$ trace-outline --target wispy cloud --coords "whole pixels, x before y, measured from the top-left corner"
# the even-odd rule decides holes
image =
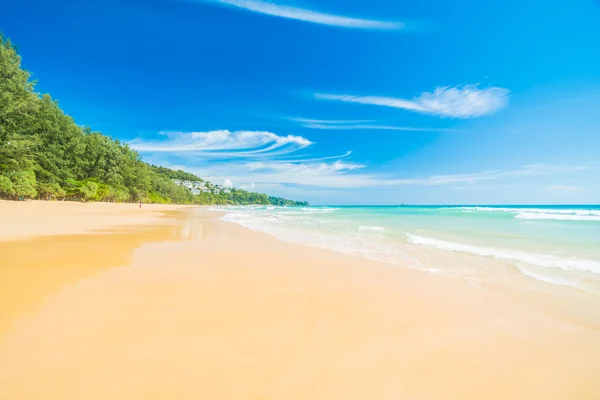
[[[240,131],[217,130],[205,132],[170,132],[162,133],[162,140],[154,141],[148,141],[141,139],[136,139],[128,143],[131,147],[141,152],[180,153],[192,153],[215,157],[268,157],[285,155],[310,146],[312,142],[300,136],[281,136],[267,131]]]
[[[309,163],[320,162],[330,160],[335,160],[342,159],[348,157],[352,154],[352,151],[348,151],[345,153],[340,155],[328,156],[307,159],[303,157],[305,156],[299,155],[300,156],[289,155],[285,157],[285,160],[271,161],[274,162],[283,163],[287,162],[302,163]]]
[[[423,128],[406,127],[398,126],[380,125],[358,124],[333,125],[327,124],[319,124],[314,123],[310,124],[303,124],[302,126],[309,129],[328,130],[376,130],[399,131],[433,132],[448,131],[447,129]]]
[[[542,176],[580,171],[588,169],[588,167],[582,166],[569,166],[559,165],[537,164],[529,164],[513,170],[492,170],[468,174],[442,175],[431,176],[430,178],[413,180],[414,184],[429,185],[440,185],[457,184],[472,185],[482,181],[491,181],[522,176]]]
[[[491,170],[479,172],[460,174],[444,174],[419,177],[400,177],[387,174],[377,174],[366,172],[367,166],[363,164],[337,160],[333,162],[325,162],[306,160],[280,160],[282,161],[233,162],[193,169],[191,170],[202,176],[216,176],[218,180],[229,177],[243,186],[254,182],[257,188],[262,188],[266,185],[291,185],[320,189],[349,189],[406,186],[449,186],[457,188],[476,188],[481,182],[488,186],[506,183],[519,177],[551,175],[579,171],[587,168],[578,166],[557,166],[537,164],[525,166],[511,170]]]
[[[434,132],[441,132],[456,131],[452,129],[432,128],[423,128],[376,124],[377,121],[371,120],[324,120],[304,118],[293,117],[285,119],[299,123],[302,128],[321,130],[373,130],[396,131]]]
[[[453,118],[471,118],[494,114],[498,110],[505,108],[508,104],[509,90],[498,87],[492,87],[481,90],[477,84],[453,87],[438,87],[432,92],[425,92],[418,96],[410,99],[370,96],[362,96],[342,94],[314,93],[315,98],[322,100],[329,100],[389,107],[403,109],[415,112]]]
[[[326,120],[314,119],[295,117],[288,118],[288,120],[304,124],[342,124],[340,125],[351,124],[368,123],[375,122],[372,120]]]
[[[350,151],[337,155],[326,155],[318,157],[308,157],[304,150],[313,143],[304,137],[291,135],[285,136],[263,131],[234,131],[221,130],[204,132],[177,132],[163,133],[159,140],[148,141],[140,139],[129,142],[132,147],[152,157],[166,157],[166,161],[175,161],[183,165],[175,165],[215,182],[223,182],[225,186],[248,187],[255,184],[258,191],[269,185],[280,185],[280,187],[313,188],[320,191],[331,190],[404,186],[451,186],[455,188],[510,183],[525,177],[557,176],[589,169],[585,166],[550,164],[530,164],[514,169],[494,169],[470,173],[418,176],[388,172],[371,172],[366,164],[352,161]],[[554,190],[567,190],[567,186],[555,186]],[[154,158],[155,163],[173,167],[173,164],[165,164]]]
[[[361,29],[397,30],[405,28],[405,23],[356,18],[324,13],[312,10],[284,5],[275,4],[269,1],[251,0],[213,0],[216,2],[225,5],[240,8],[254,12],[271,16],[297,20],[324,25]]]

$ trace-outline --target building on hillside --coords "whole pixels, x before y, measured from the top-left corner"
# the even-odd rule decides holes
[[[192,194],[197,195],[201,193],[209,193],[211,192],[216,194],[225,193],[230,193],[231,189],[216,185],[213,186],[210,182],[206,182],[202,181],[201,182],[195,181],[190,181],[173,179],[172,181],[177,185],[185,187],[192,191]]]
[[[176,184],[180,186],[182,186],[190,188],[190,189],[195,186],[196,182],[182,180],[178,180],[174,179],[172,181]]]
[[[219,194],[223,193],[227,194],[231,193],[231,188],[222,186],[223,185],[214,185],[212,190],[214,194]]]

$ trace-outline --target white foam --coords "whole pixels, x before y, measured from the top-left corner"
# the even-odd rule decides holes
[[[333,212],[339,210],[339,208],[321,207],[323,208],[309,207],[305,207],[300,209],[302,210],[302,211],[315,213],[317,212],[324,213],[328,213]]]
[[[590,272],[596,274],[600,274],[600,262],[589,260],[573,258],[567,258],[550,255],[537,254],[511,250],[490,248],[454,243],[431,238],[423,237],[408,233],[407,238],[410,243],[432,247],[447,251],[467,253],[479,256],[490,257],[504,261],[521,262],[539,267],[552,268],[559,268],[566,271],[575,271]]]
[[[593,214],[589,215],[573,214],[551,213],[524,212],[523,212],[521,212],[516,215],[516,218],[520,219],[543,220],[561,220],[584,221],[600,221],[600,216],[596,216]]]
[[[222,206],[211,208],[225,213],[221,219],[239,224],[247,228],[272,235],[283,241],[309,245],[419,269],[467,278],[473,273],[477,274],[480,265],[488,265],[480,260],[473,258],[475,269],[471,272],[469,265],[466,270],[456,268],[456,261],[451,257],[447,265],[444,261],[434,262],[430,261],[433,250],[408,245],[396,235],[406,233],[403,226],[386,228],[377,224],[381,222],[380,216],[371,220],[365,219],[366,214],[360,214],[359,219],[354,219],[344,213],[330,214],[340,209],[324,207],[294,207],[252,206]],[[530,278],[556,285],[567,286],[593,292],[599,292],[595,288],[600,280],[600,259],[584,259],[560,255],[538,254],[510,249],[469,245],[420,236],[408,233],[408,243],[499,260],[511,265]],[[594,215],[576,215],[577,210],[550,210],[518,208],[494,208],[503,212],[510,211],[509,218],[528,212],[535,218],[568,218],[597,217]],[[595,210],[578,210],[585,212],[598,212]],[[477,212],[471,208],[467,212]]]
[[[445,209],[459,209],[465,212],[472,212],[476,211],[481,212],[504,212],[516,214],[520,214],[524,213],[531,214],[544,214],[551,215],[549,214],[584,216],[596,216],[600,217],[600,210],[580,209],[566,209],[522,208],[492,207],[474,206],[476,207],[459,207],[453,208],[449,207]]]
[[[359,230],[362,231],[384,231],[385,229],[384,227],[378,226],[359,226]]]
[[[524,268],[523,266],[518,266],[519,271],[523,274],[527,276],[536,280],[554,285],[569,287],[590,292],[596,294],[600,294],[591,285],[576,281],[576,280],[564,278],[549,274],[546,270],[545,273],[540,273],[528,268]]]
[[[353,234],[349,227],[339,225],[327,220],[293,213],[292,215],[265,214],[234,212],[219,218],[222,220],[236,223],[255,231],[270,234],[285,242],[299,243],[332,250],[344,253],[357,255],[374,260],[389,262],[396,264],[400,263],[407,267],[422,269],[419,260],[404,254],[394,246],[375,238],[359,237]]]

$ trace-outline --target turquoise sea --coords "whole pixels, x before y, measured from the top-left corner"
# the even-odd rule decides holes
[[[302,243],[379,260],[406,267],[467,279],[474,283],[503,283],[515,286],[551,290],[567,289],[595,296],[600,296],[600,206],[405,206],[275,207],[229,206],[214,208],[225,213],[223,220],[237,223],[251,229],[273,235],[284,241]]]

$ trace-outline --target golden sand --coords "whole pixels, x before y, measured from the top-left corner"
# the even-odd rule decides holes
[[[217,220],[214,213],[196,208],[161,217],[147,211],[152,221],[119,233],[54,237],[2,243],[0,249],[0,282],[2,309],[0,316],[0,398],[6,399],[600,399],[600,334],[596,331],[544,315],[462,281],[289,243]],[[39,214],[22,219],[22,224],[34,224]],[[3,203],[0,218],[13,206]],[[120,217],[139,211],[132,208]]]
[[[161,205],[143,205],[141,209],[135,204],[90,203],[68,202],[59,201],[49,202],[40,201],[12,202],[0,200],[0,241],[11,241],[37,237],[101,232],[102,229],[133,226],[139,227],[162,223],[162,214],[188,208],[185,206]]]

